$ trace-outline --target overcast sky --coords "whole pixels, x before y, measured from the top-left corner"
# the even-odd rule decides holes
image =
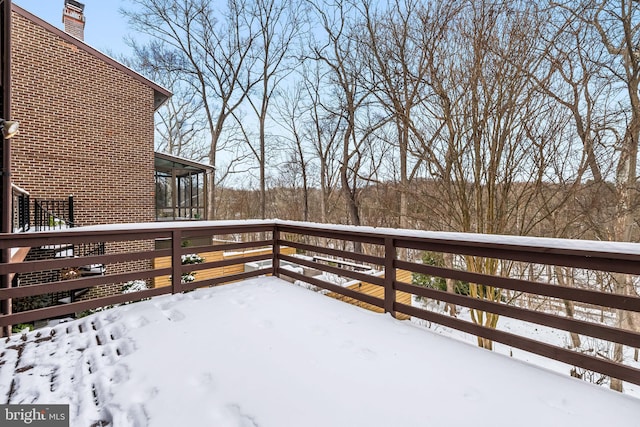
[[[120,7],[127,7],[130,3],[125,0],[84,0],[85,8],[84,12],[86,20],[85,31],[85,42],[104,53],[108,53],[114,56],[130,54],[130,50],[124,41],[125,35],[134,33],[128,27],[127,21],[119,12]],[[13,3],[23,8],[57,27],[62,29],[62,13],[64,6],[64,0],[13,0]]]

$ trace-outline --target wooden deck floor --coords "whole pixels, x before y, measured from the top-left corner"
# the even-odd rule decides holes
[[[212,269],[200,270],[195,273],[196,281],[220,277],[244,272],[244,264],[241,259],[250,255],[259,255],[271,253],[271,247],[262,249],[240,252],[227,253],[220,251],[197,253],[207,262],[218,261],[232,259],[238,259],[238,264]],[[377,298],[384,299],[384,289],[380,286],[365,282],[359,282],[348,286],[348,288]],[[384,312],[384,310],[380,308],[337,293],[328,293],[327,295],[338,300],[379,313]],[[170,267],[172,258],[168,257],[159,257],[154,260],[154,269]],[[155,287],[165,287],[171,285],[170,275],[155,277],[154,284]],[[396,300],[401,303],[411,305],[411,295],[407,293],[398,291],[396,294]],[[396,275],[397,279],[404,282],[411,283],[411,272],[402,270],[399,270]],[[281,253],[288,255],[295,254],[295,248],[281,247]],[[398,314],[398,318],[402,320],[408,320],[409,316],[402,314]]]
[[[349,289],[379,298],[384,300],[384,287],[364,282],[360,282],[355,284],[348,286]],[[385,312],[382,308],[353,299],[337,293],[332,293],[327,294],[327,295],[338,300],[379,313]],[[411,305],[411,295],[404,292],[396,291],[396,301],[403,304]],[[409,283],[411,282],[411,272],[402,270],[398,270],[396,274],[397,280]],[[403,320],[407,320],[411,317],[403,314],[397,314],[397,318]]]

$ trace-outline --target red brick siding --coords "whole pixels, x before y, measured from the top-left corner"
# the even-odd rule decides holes
[[[80,225],[155,221],[153,133],[154,95],[153,89],[14,11],[12,17],[12,119],[20,121],[20,133],[12,139],[12,181],[31,193],[31,198],[62,199],[74,194],[74,214],[76,223]],[[107,274],[152,267],[149,261],[107,267]],[[154,249],[154,241],[133,242],[128,246],[140,250]],[[97,294],[119,292],[119,285],[104,286]]]
[[[13,13],[12,83],[12,118],[21,122],[20,134],[12,140],[12,154],[13,182],[31,193],[31,198],[63,198],[74,194],[76,221],[82,225],[106,223],[147,222],[154,220],[153,89],[147,86],[18,14]]]

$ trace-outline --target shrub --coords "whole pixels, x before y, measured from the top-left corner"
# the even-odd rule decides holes
[[[187,265],[200,264],[204,262],[204,258],[196,254],[184,254],[181,258],[182,265]],[[195,281],[195,272],[189,272],[187,273],[183,273],[181,279],[182,283],[189,283]]]
[[[33,331],[35,326],[31,323],[25,323],[27,324],[20,323],[22,324],[13,325],[12,328],[12,333],[19,333]]]
[[[125,283],[122,287],[120,292],[124,294],[129,293],[146,290],[148,289],[148,287],[146,282],[142,280],[136,280]]]
[[[412,284],[439,290],[443,291],[447,291],[447,284],[445,278],[417,273],[412,273]],[[429,252],[425,252],[423,255],[422,260],[425,265],[440,267],[444,267],[445,266],[443,254]],[[469,283],[464,281],[455,281],[454,287],[454,291],[456,294],[469,295]]]
[[[182,255],[181,260],[182,265],[195,264],[199,264],[204,262],[204,258],[200,256],[197,254],[186,254]]]

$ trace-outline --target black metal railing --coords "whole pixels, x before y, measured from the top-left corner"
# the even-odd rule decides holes
[[[73,254],[77,257],[83,257],[95,255],[105,255],[105,242],[96,242],[94,243],[85,243],[74,245],[74,249]]]
[[[77,225],[74,220],[74,200],[72,195],[66,199],[60,200],[46,200],[38,199],[34,200],[34,225],[36,231],[43,231],[67,228],[72,228]]]
[[[30,194],[24,190],[12,184],[12,227],[14,232],[24,232],[30,230]]]
[[[105,255],[105,242],[96,242],[92,243],[85,243],[74,245],[73,250],[73,257],[83,257]],[[97,264],[89,264],[80,266],[78,269],[79,276],[82,277],[101,275],[105,273],[105,265],[101,263]]]

